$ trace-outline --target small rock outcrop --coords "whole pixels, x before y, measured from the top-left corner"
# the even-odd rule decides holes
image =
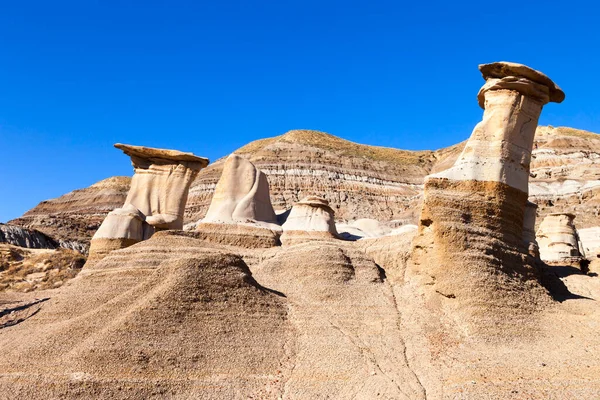
[[[544,301],[545,291],[538,282],[538,277],[524,240],[525,216],[527,202],[531,155],[538,119],[544,105],[550,101],[561,102],[565,95],[546,75],[520,64],[500,62],[478,66],[486,82],[478,94],[479,105],[484,109],[483,120],[476,126],[462,153],[452,167],[442,172],[428,176],[425,181],[424,202],[414,246],[410,276],[418,277],[432,295],[451,300],[466,327],[490,332],[500,332],[505,327],[511,329],[508,316],[526,315]]]
[[[338,237],[334,219],[334,213],[327,200],[316,196],[308,196],[294,205],[282,226],[283,232],[281,239],[282,244],[291,244],[299,241],[319,239],[332,239]]]
[[[25,248],[40,249],[55,249],[60,246],[57,241],[41,232],[24,228],[17,226],[0,223],[0,243],[4,243]]]
[[[208,165],[208,159],[199,157],[192,154],[178,151],[120,144],[114,146],[130,156],[135,173],[131,181],[131,186],[123,207],[110,212],[92,239],[89,261],[97,261],[113,250],[126,247],[150,237],[154,231],[183,228],[183,215],[190,185],[200,170]]]
[[[528,201],[526,205],[524,216],[523,235],[523,243],[527,248],[529,254],[535,258],[539,258],[539,246],[536,240],[536,234],[535,227],[536,223],[537,213],[538,206],[534,203]]]
[[[552,264],[578,264],[583,258],[583,254],[581,245],[576,228],[574,223],[575,215],[568,213],[554,213],[545,217],[538,230],[536,236],[537,241],[539,245],[540,257],[544,262]]]
[[[591,260],[600,258],[600,227],[590,227],[592,228],[577,229],[578,236],[581,243],[583,252],[586,258]]]

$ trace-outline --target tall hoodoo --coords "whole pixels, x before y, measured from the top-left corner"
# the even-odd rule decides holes
[[[171,150],[121,144],[115,144],[116,148],[120,149],[130,157],[135,171],[124,206],[109,213],[92,239],[90,249],[90,260],[97,261],[113,250],[126,247],[150,237],[154,231],[183,228],[183,215],[190,185],[200,170],[208,166],[209,160],[190,153]]]
[[[537,282],[532,256],[528,254],[528,240],[524,240],[524,228],[530,230],[531,221],[525,221],[531,154],[535,132],[542,107],[550,101],[561,102],[564,98],[563,91],[545,75],[521,64],[499,62],[478,66],[486,82],[478,93],[479,104],[484,110],[483,120],[477,124],[461,155],[451,168],[425,178],[424,202],[419,224],[419,230],[414,242],[413,263],[410,273],[433,280],[433,292],[454,300],[453,304],[468,314],[496,312],[526,309],[536,301],[525,300],[526,296],[544,295]]]

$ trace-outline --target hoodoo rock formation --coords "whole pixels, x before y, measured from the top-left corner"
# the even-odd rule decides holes
[[[583,259],[582,248],[574,222],[575,215],[568,213],[554,213],[545,217],[537,232],[536,237],[539,247],[540,257],[544,262],[552,264],[558,263],[563,265],[572,264],[577,264]]]
[[[190,185],[200,170],[208,165],[208,159],[199,157],[192,154],[178,151],[120,144],[114,146],[130,156],[135,173],[131,181],[131,186],[123,207],[110,212],[92,239],[89,261],[97,261],[113,250],[123,248],[148,238],[156,231],[183,228],[183,215]]]
[[[196,233],[205,240],[212,242],[247,247],[271,247],[279,244],[279,239],[281,228],[276,224],[277,218],[270,201],[269,184],[265,174],[254,166],[251,162],[233,153],[227,159],[220,179],[216,186],[214,195],[206,217],[196,224]]]
[[[283,232],[281,239],[282,244],[290,244],[306,240],[323,239],[330,239],[337,238],[338,234],[336,228],[334,218],[334,212],[329,205],[328,201],[322,198],[315,196],[308,196],[294,205],[282,226]]]
[[[255,167],[250,161],[236,154],[231,154],[224,165],[220,180],[217,184],[209,209],[202,222],[211,223],[236,223],[257,222],[276,223],[277,219],[269,196],[269,185],[266,175]]]
[[[450,299],[466,324],[465,329],[477,329],[497,331],[515,323],[502,317],[508,313],[512,317],[523,318],[544,299],[545,292],[538,282],[531,257],[523,241],[531,156],[538,119],[544,104],[550,101],[561,102],[565,94],[544,74],[520,64],[500,62],[479,66],[486,82],[478,94],[479,105],[484,109],[483,120],[476,126],[462,153],[452,167],[442,172],[431,175],[425,179],[424,202],[412,258],[412,273],[427,283],[435,295]]]
[[[234,152],[250,161],[268,177],[271,201],[275,209],[289,209],[298,201],[310,193],[328,200],[338,219],[350,221],[365,218],[397,224],[415,224],[418,220],[425,176],[451,167],[464,147],[463,143],[442,150],[413,152],[353,143],[322,132],[312,131],[291,131],[283,135],[252,142]],[[541,126],[536,130],[529,188],[529,200],[539,205],[537,226],[545,215],[555,212],[576,212],[579,229],[600,226],[600,135],[572,128]],[[86,251],[92,236],[108,213],[124,204],[131,179],[127,177],[113,177],[53,199],[44,201],[10,224],[38,230],[57,240],[81,243]],[[206,215],[226,160],[224,157],[202,170],[191,185],[184,215],[184,224],[194,224]]]
[[[459,145],[436,151],[409,151],[354,143],[326,133],[312,130],[292,130],[279,136],[256,140],[238,149],[234,153],[246,158],[267,176],[269,182],[271,201],[275,210],[289,209],[297,202],[309,195],[315,195],[326,199],[338,218],[349,220],[369,218],[385,221],[396,219],[410,221],[416,221],[415,208],[418,204],[424,176],[431,172],[436,165],[444,162],[447,157],[456,157],[460,151]],[[216,161],[201,172],[191,188],[185,216],[187,222],[194,222],[206,216],[217,183],[222,173],[226,159]]]

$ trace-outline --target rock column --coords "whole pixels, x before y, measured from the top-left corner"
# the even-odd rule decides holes
[[[424,202],[408,276],[424,278],[435,296],[452,300],[452,304],[464,314],[463,322],[489,320],[480,316],[472,318],[474,314],[491,312],[500,317],[503,311],[512,312],[516,309],[526,309],[534,304],[530,296],[543,296],[545,293],[538,284],[534,261],[523,239],[531,154],[536,127],[543,105],[550,101],[561,102],[565,94],[546,75],[520,64],[499,62],[478,66],[486,82],[477,95],[479,103],[484,110],[483,119],[475,128],[460,157],[450,169],[427,177],[425,181]],[[501,317],[493,329],[503,323]]]

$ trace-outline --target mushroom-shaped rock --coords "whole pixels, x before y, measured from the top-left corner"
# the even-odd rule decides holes
[[[208,211],[202,222],[209,223],[233,223],[256,222],[277,223],[277,218],[270,200],[269,185],[266,175],[246,159],[236,154],[231,154],[225,162],[220,180],[217,184],[213,198]]]
[[[433,285],[424,288],[430,295],[454,299],[452,304],[460,314],[456,318],[466,324],[465,329],[480,329],[487,332],[500,332],[515,328],[514,318],[518,319],[540,307],[547,294],[539,282],[534,248],[530,249],[533,212],[532,206],[527,215],[528,185],[532,148],[538,120],[544,105],[550,101],[560,102],[565,98],[562,90],[544,74],[521,64],[500,62],[478,66],[486,81],[478,95],[479,104],[484,108],[483,119],[475,127],[462,153],[451,168],[429,176],[425,179],[423,204],[418,233],[413,242],[413,251],[406,277],[419,282],[435,276]],[[487,319],[476,318],[481,312],[494,317]]]
[[[301,241],[308,240],[330,239],[338,237],[334,219],[334,212],[329,205],[328,201],[322,198],[315,196],[308,196],[297,203],[293,206],[285,222],[282,226],[283,232],[281,239],[282,244],[290,244]]]
[[[536,235],[542,261],[553,264],[559,263],[576,264],[583,260],[580,242],[574,223],[575,215],[568,213],[553,213],[546,216],[540,225]]]
[[[113,250],[127,247],[142,240],[148,239],[156,230],[183,229],[183,215],[190,185],[200,170],[208,165],[209,160],[190,153],[171,150],[121,144],[115,144],[116,148],[120,149],[130,157],[135,171],[124,206],[109,213],[91,241],[89,261],[97,261]]]
[[[543,106],[550,101],[561,102],[564,98],[563,91],[545,75],[522,64],[499,62],[478,66],[486,82],[479,92],[478,97],[479,104],[484,110],[483,120],[476,126],[461,155],[450,169],[430,176],[430,178],[438,178],[463,181],[487,181],[504,183],[525,193],[528,193],[528,182],[533,141],[539,117]]]

